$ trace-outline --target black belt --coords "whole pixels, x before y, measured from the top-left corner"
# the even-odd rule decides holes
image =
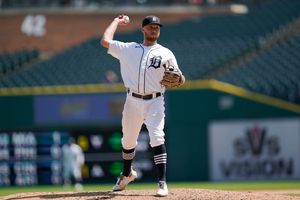
[[[135,93],[134,92],[130,93],[130,89],[126,89],[128,90],[126,91],[134,97],[146,100],[149,100],[157,97],[162,96],[162,93],[159,92],[151,94],[146,95],[142,95]]]

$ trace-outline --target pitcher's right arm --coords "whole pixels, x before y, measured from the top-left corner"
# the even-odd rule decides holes
[[[125,15],[121,15],[117,17],[116,17],[106,29],[104,33],[100,42],[103,47],[108,48],[109,48],[109,43],[112,39],[113,40],[114,35],[117,29],[118,25],[126,25],[129,23],[126,23],[125,19]]]

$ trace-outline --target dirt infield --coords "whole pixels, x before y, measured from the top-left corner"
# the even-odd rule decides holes
[[[170,194],[166,197],[154,197],[155,190],[131,190],[119,192],[56,192],[29,193],[22,193],[6,196],[1,199],[8,200],[69,200],[73,199],[80,200],[99,200],[103,199],[126,200],[151,200],[149,199],[180,200],[291,200],[300,199],[300,190],[294,191],[263,191],[257,192],[249,191],[245,192],[227,191],[216,190],[196,189],[170,189]],[[296,194],[299,196],[292,196],[289,194]]]

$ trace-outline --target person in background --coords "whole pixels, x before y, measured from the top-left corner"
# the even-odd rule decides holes
[[[109,84],[113,84],[118,82],[118,75],[112,70],[107,70],[105,73],[106,82]]]
[[[63,154],[63,170],[64,186],[69,186],[72,184],[74,184],[75,189],[79,191],[83,191],[82,181],[82,177],[81,168],[84,164],[85,160],[82,148],[77,144],[76,144],[75,140],[72,136],[68,141],[68,143],[64,145],[63,146],[62,150]]]

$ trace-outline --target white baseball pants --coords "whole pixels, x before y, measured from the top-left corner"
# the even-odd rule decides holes
[[[165,143],[165,137],[164,139],[165,134],[163,130],[165,121],[165,115],[164,96],[157,97],[150,100],[145,100],[134,97],[127,93],[127,97],[124,105],[122,121],[122,128],[123,134],[122,141],[122,145],[124,149],[132,149],[136,147],[137,143],[138,136],[142,126],[144,122],[149,132],[150,144],[151,148],[152,147],[158,146]]]

